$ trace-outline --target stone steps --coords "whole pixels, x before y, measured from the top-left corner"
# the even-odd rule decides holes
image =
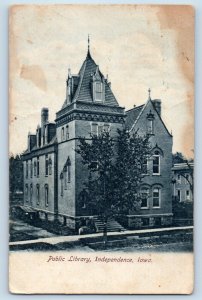
[[[109,219],[107,223],[107,231],[110,232],[116,232],[125,231],[125,228],[121,225],[114,219]],[[99,217],[95,217],[94,219],[96,227],[97,227],[97,232],[103,232],[104,228],[104,223]]]

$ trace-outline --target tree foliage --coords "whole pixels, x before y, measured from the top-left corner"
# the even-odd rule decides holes
[[[93,209],[94,209],[107,220],[110,215],[116,213],[122,213],[130,210],[138,210],[141,202],[140,185],[144,176],[144,162],[150,154],[151,149],[150,149],[148,136],[142,137],[135,133],[131,134],[125,130],[118,130],[117,136],[112,138],[109,132],[102,132],[99,136],[94,135],[88,141],[83,137],[79,138],[80,143],[76,150],[81,156],[83,165],[87,167],[89,174],[87,179],[84,183],[85,189],[87,189],[89,194],[88,205]]]
[[[23,164],[21,155],[15,155],[17,156],[11,155],[9,159],[9,184],[10,192],[13,193],[17,192],[18,191],[23,191]]]

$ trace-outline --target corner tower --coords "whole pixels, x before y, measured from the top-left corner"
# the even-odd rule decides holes
[[[81,157],[74,151],[78,144],[78,138],[81,136],[87,139],[91,137],[91,133],[96,134],[107,128],[112,136],[117,135],[117,129],[122,127],[125,122],[125,109],[120,107],[111,89],[111,85],[107,78],[101,73],[100,69],[91,56],[89,40],[88,38],[88,49],[87,54],[78,74],[73,75],[69,69],[66,85],[66,98],[61,109],[56,115],[57,138],[58,144],[58,205],[59,221],[75,229],[77,222],[84,216],[89,216],[97,213],[92,212],[87,203],[83,204],[83,189],[87,171],[81,163]]]

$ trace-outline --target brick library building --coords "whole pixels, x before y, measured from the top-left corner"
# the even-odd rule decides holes
[[[126,221],[124,226],[128,228],[135,228],[135,224],[140,223],[142,227],[166,226],[172,224],[172,170],[172,136],[167,129],[161,117],[161,99],[151,99],[150,92],[147,100],[141,105],[127,111],[120,106],[112,91],[110,82],[101,72],[99,67],[93,59],[88,45],[87,55],[78,73],[73,75],[69,69],[66,84],[66,98],[60,109],[56,114],[56,118],[54,122],[49,121],[49,108],[41,108],[41,123],[34,134],[29,133],[27,150],[23,154],[24,178],[24,207],[37,213],[39,218],[50,221],[58,221],[69,228],[78,229],[78,225],[81,220],[88,218],[99,221],[96,211],[92,211],[87,202],[84,191],[83,183],[87,175],[87,170],[82,164],[81,157],[75,150],[78,145],[80,136],[90,138],[91,133],[98,134],[103,130],[109,130],[112,136],[117,136],[117,129],[127,128],[131,132],[138,130],[139,135],[150,134],[150,141],[152,148],[152,158],[147,160],[147,173],[143,180],[141,187],[141,192],[143,196],[141,207],[135,214],[130,213],[130,207],[125,217]]]

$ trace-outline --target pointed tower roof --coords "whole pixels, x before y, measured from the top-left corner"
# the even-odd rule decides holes
[[[106,78],[103,75],[99,69],[99,67],[95,62],[92,57],[90,51],[90,39],[88,35],[88,48],[86,58],[81,67],[77,77],[78,77],[78,84],[73,96],[71,102],[75,102],[79,101],[84,102],[89,102],[93,103],[92,87],[91,84],[93,80],[93,76],[97,75],[101,78],[100,79],[104,85],[105,99],[103,105],[115,106],[119,106],[117,101],[111,89],[110,84]]]

